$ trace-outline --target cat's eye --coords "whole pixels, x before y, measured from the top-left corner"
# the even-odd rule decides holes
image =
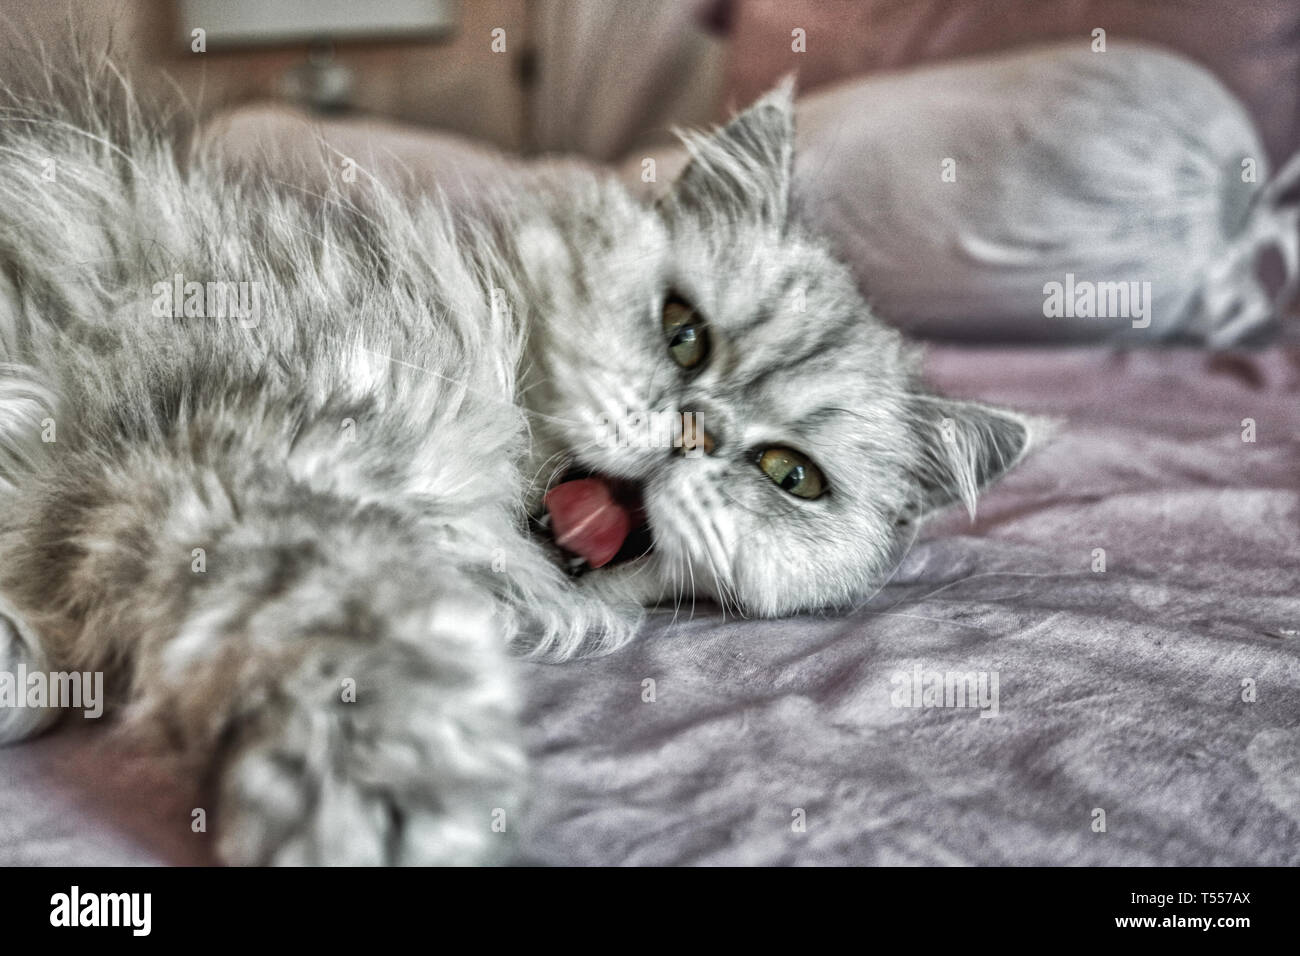
[[[670,354],[678,365],[686,370],[698,367],[708,358],[710,345],[707,325],[687,302],[675,295],[670,295],[664,304],[662,318],[663,331],[667,339]]]
[[[762,451],[758,458],[758,466],[770,479],[785,491],[802,498],[813,499],[822,495],[826,489],[826,481],[821,471],[803,454],[785,447],[774,447]]]

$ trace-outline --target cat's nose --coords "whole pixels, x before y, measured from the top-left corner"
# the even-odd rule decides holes
[[[698,412],[684,412],[681,416],[680,448],[683,454],[689,457],[697,457],[702,454],[711,456],[721,444],[719,433],[714,425],[706,428],[703,416]]]

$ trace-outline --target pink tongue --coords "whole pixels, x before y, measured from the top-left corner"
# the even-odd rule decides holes
[[[630,533],[632,522],[628,510],[613,498],[609,484],[601,478],[586,478],[561,483],[546,493],[544,503],[551,517],[555,540],[561,547],[584,558],[590,567],[599,568],[614,558]]]

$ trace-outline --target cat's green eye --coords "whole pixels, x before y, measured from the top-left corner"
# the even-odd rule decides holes
[[[758,466],[770,479],[785,491],[802,498],[813,499],[822,495],[826,488],[826,482],[820,470],[805,455],[788,448],[776,447],[764,450],[758,457]]]
[[[707,326],[691,306],[677,296],[671,296],[664,302],[662,324],[664,333],[667,338],[670,355],[679,366],[686,369],[696,368],[707,359],[709,352],[709,335]]]

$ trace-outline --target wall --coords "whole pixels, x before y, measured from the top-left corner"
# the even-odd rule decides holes
[[[348,45],[337,48],[336,61],[352,69],[356,79],[355,107],[411,122],[467,134],[506,147],[525,147],[525,89],[519,81],[521,60],[527,49],[529,14],[527,0],[463,0],[459,30],[447,40]],[[0,47],[0,76],[16,68],[11,49],[15,42],[37,41],[55,49],[70,33],[70,23],[91,42],[101,43],[111,37],[117,55],[138,84],[156,87],[171,80],[192,100],[208,108],[278,96],[285,72],[306,59],[306,46],[224,52],[193,53],[184,45],[176,7],[170,0],[5,0],[3,17],[8,21]],[[498,26],[506,30],[506,53],[493,53],[491,31]],[[365,3],[357,2],[358,15],[364,15]]]

